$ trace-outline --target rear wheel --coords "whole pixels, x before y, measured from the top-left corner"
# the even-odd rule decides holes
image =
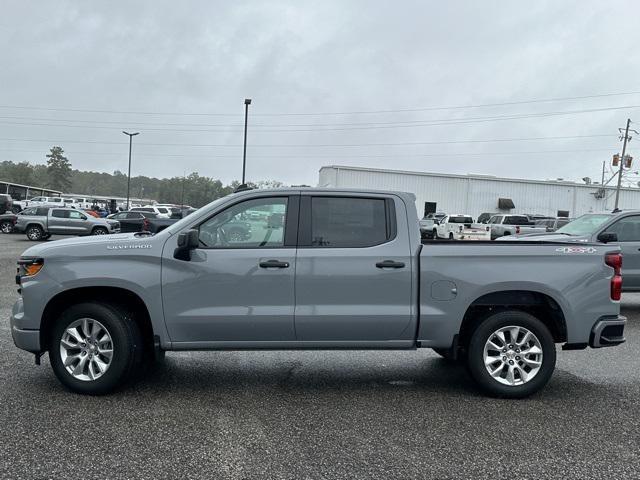
[[[72,391],[79,393],[97,395],[109,393],[125,383],[138,369],[142,360],[143,348],[141,336],[138,326],[128,314],[111,305],[96,303],[84,303],[70,307],[60,316],[53,329],[49,345],[49,355],[51,364],[55,374],[62,384]]]
[[[43,239],[44,237],[44,231],[41,226],[35,225],[31,225],[33,226],[29,226],[26,230],[26,235],[29,240],[34,241],[39,241]]]
[[[510,398],[521,398],[526,397],[540,390],[549,380],[555,367],[556,359],[556,352],[553,338],[547,327],[537,318],[527,313],[519,311],[505,311],[490,316],[479,325],[473,333],[469,343],[467,360],[470,373],[483,390],[494,396]]]
[[[4,234],[8,234],[13,232],[13,222],[8,220],[3,220],[5,221],[0,222],[0,231]]]
[[[102,227],[96,227],[92,230],[91,235],[106,235],[108,234],[108,230],[106,228]]]

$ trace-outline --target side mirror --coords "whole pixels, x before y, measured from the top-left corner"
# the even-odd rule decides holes
[[[191,257],[191,251],[195,249],[199,246],[199,231],[195,229],[192,229],[185,232],[179,233],[177,241],[177,246],[174,251],[174,258],[186,261],[190,261]]]
[[[617,234],[612,232],[603,232],[598,235],[597,240],[602,243],[618,242]]]

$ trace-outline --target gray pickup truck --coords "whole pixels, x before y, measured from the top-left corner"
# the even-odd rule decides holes
[[[472,377],[488,394],[511,398],[528,396],[546,385],[556,365],[556,342],[569,350],[622,344],[626,319],[620,315],[620,247],[596,243],[456,242],[436,241],[421,245],[414,195],[404,193],[304,188],[243,191],[221,198],[155,235],[127,234],[60,240],[31,247],[19,258],[17,280],[21,295],[12,309],[11,330],[16,346],[35,354],[36,364],[46,350],[58,380],[75,393],[106,394],[172,350],[273,349],[405,349],[430,348],[449,360],[466,362]],[[224,226],[243,217],[252,227],[248,237],[228,238]]]
[[[82,211],[71,208],[29,207],[17,215],[14,231],[24,232],[29,240],[36,241],[47,239],[53,234],[66,235],[103,235],[121,232],[119,221],[94,217]]]
[[[496,214],[489,219],[488,223],[490,227],[491,237],[492,240],[505,236],[532,233],[541,233],[546,232],[546,227],[536,226],[526,215],[504,214]]]

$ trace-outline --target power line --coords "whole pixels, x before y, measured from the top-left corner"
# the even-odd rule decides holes
[[[610,134],[592,134],[590,135],[575,135],[540,137],[529,137],[494,139],[452,140],[417,142],[399,142],[336,144],[327,143],[323,144],[252,144],[252,147],[294,147],[298,148],[313,147],[358,147],[401,146],[434,145],[456,144],[491,143],[550,140],[576,139],[606,137],[612,138],[616,135]],[[94,141],[86,140],[82,141],[64,140],[46,140],[11,138],[0,138],[0,141],[9,141],[43,143],[58,144],[94,144],[117,145],[125,145],[127,142],[103,141]],[[178,143],[160,143],[138,142],[137,145],[156,146],[202,147],[213,147],[234,148],[241,147],[243,144],[200,144]]]
[[[252,155],[256,158],[361,158],[408,158],[433,157],[464,156],[481,156],[520,155],[571,153],[608,152],[610,148],[602,148],[600,149],[580,149],[558,150],[515,151],[507,152],[452,152],[430,153],[400,154],[366,154],[348,155],[338,154],[310,155],[306,154],[300,155],[287,154],[283,155]],[[217,154],[200,156],[196,156],[185,154],[137,154],[138,157],[173,157],[200,158],[204,159],[209,158],[220,158],[237,159],[236,155],[221,155]],[[104,155],[123,156],[123,154],[118,152],[72,152],[73,155]],[[29,151],[15,150],[15,152],[31,153],[45,153],[37,150]]]
[[[255,116],[308,116],[373,114],[396,113],[463,109],[518,105],[538,103],[544,103],[624,96],[640,94],[640,91],[633,91],[566,97],[561,97],[541,99],[534,99],[491,103],[448,106],[437,106],[414,108],[372,110],[364,111],[305,112],[278,112],[256,113]],[[160,112],[93,109],[48,107],[38,107],[19,105],[0,105],[0,108],[10,109],[33,110],[63,112],[93,113],[116,114],[182,116],[219,116],[238,117],[242,115],[237,113],[179,112]]]
[[[461,117],[449,119],[428,120],[404,122],[384,122],[376,124],[362,124],[367,126],[349,126],[337,128],[326,128],[322,125],[318,128],[291,129],[273,128],[279,126],[259,125],[268,128],[260,131],[260,133],[344,131],[398,128],[429,126],[443,126],[511,120],[591,113],[618,110],[624,110],[640,108],[640,105],[625,105],[621,106],[554,112],[546,112],[504,115],[489,117],[471,117],[467,118]],[[42,126],[62,128],[112,129],[116,127],[89,125],[67,125],[44,123],[4,122],[0,122],[0,124],[12,126]],[[200,132],[211,133],[229,133],[228,129],[222,130],[200,129],[144,128],[148,131]],[[141,124],[133,122],[130,126],[137,125],[137,129]],[[358,125],[360,124],[344,124],[333,125]],[[229,125],[229,127],[236,127],[236,125]],[[117,125],[123,125],[119,121]]]

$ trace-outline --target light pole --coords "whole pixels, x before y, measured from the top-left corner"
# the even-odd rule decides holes
[[[251,103],[251,99],[245,99],[244,103],[245,105],[245,112],[244,135],[244,141],[243,160],[242,181],[241,185],[245,185],[246,160],[247,133],[248,109],[248,107]]]
[[[130,133],[123,131],[125,135],[129,136],[129,155],[128,170],[127,193],[126,210],[128,211],[130,207],[130,178],[131,166],[132,144],[132,137],[138,135],[140,132]]]

